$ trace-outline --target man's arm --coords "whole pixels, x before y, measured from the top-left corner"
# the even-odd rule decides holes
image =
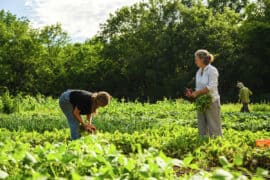
[[[249,88],[249,94],[250,96],[254,94],[252,92]]]
[[[91,125],[92,123],[92,115],[91,114],[87,114],[86,116],[87,120]]]
[[[96,131],[96,127],[92,124],[92,115],[91,114],[87,114],[86,116],[87,118],[88,123],[89,121],[90,129]]]
[[[78,122],[83,125],[84,123],[82,118],[80,114],[80,111],[76,106],[73,111],[73,114]]]

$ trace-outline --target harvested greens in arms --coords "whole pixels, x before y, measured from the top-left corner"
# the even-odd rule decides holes
[[[197,111],[204,112],[209,108],[211,103],[212,103],[212,98],[210,94],[204,94],[199,96],[198,96],[195,101],[195,107]]]

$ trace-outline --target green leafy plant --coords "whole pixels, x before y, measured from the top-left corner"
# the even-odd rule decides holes
[[[8,113],[9,114],[15,112],[16,112],[16,111],[18,108],[18,103],[14,97],[13,99],[9,93],[9,91],[6,91],[3,95],[1,99],[2,103],[2,110],[4,113]]]
[[[230,104],[222,105],[223,131],[225,135],[221,138],[208,139],[198,136],[196,120],[196,114],[191,103],[181,100],[168,100],[160,101],[154,104],[134,102],[118,102],[114,100],[108,107],[101,109],[93,121],[99,131],[93,135],[86,134],[78,141],[69,141],[69,132],[67,121],[58,106],[57,100],[51,98],[19,96],[17,97],[10,97],[12,101],[16,99],[21,99],[18,105],[20,109],[10,114],[4,113],[0,114],[0,177],[8,179],[61,179],[82,179],[86,178],[101,179],[178,179],[201,178],[216,179],[256,177],[258,179],[269,178],[268,172],[270,165],[270,149],[260,149],[255,146],[255,140],[270,137],[269,127],[270,119],[270,113],[258,111],[246,115],[235,111],[241,106],[238,104]],[[269,104],[257,104],[256,106],[268,107]]]
[[[205,94],[198,96],[195,101],[195,108],[197,111],[204,112],[209,108],[212,102],[212,98],[210,94]]]

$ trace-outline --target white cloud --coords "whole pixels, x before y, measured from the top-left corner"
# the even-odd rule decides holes
[[[54,24],[58,22],[62,24],[63,29],[69,33],[73,40],[78,41],[82,41],[95,35],[99,29],[99,25],[105,22],[109,15],[119,8],[126,5],[131,5],[140,0],[75,0],[25,0],[25,6],[31,10],[31,15],[30,19],[34,27],[41,27],[47,25]]]

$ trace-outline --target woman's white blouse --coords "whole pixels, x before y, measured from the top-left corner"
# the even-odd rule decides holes
[[[200,90],[206,88],[209,90],[209,94],[212,96],[213,100],[213,102],[220,99],[220,96],[218,90],[218,80],[219,74],[217,69],[213,66],[209,64],[202,70],[202,68],[199,69],[196,74],[196,90]],[[202,72],[203,71],[203,75]]]

